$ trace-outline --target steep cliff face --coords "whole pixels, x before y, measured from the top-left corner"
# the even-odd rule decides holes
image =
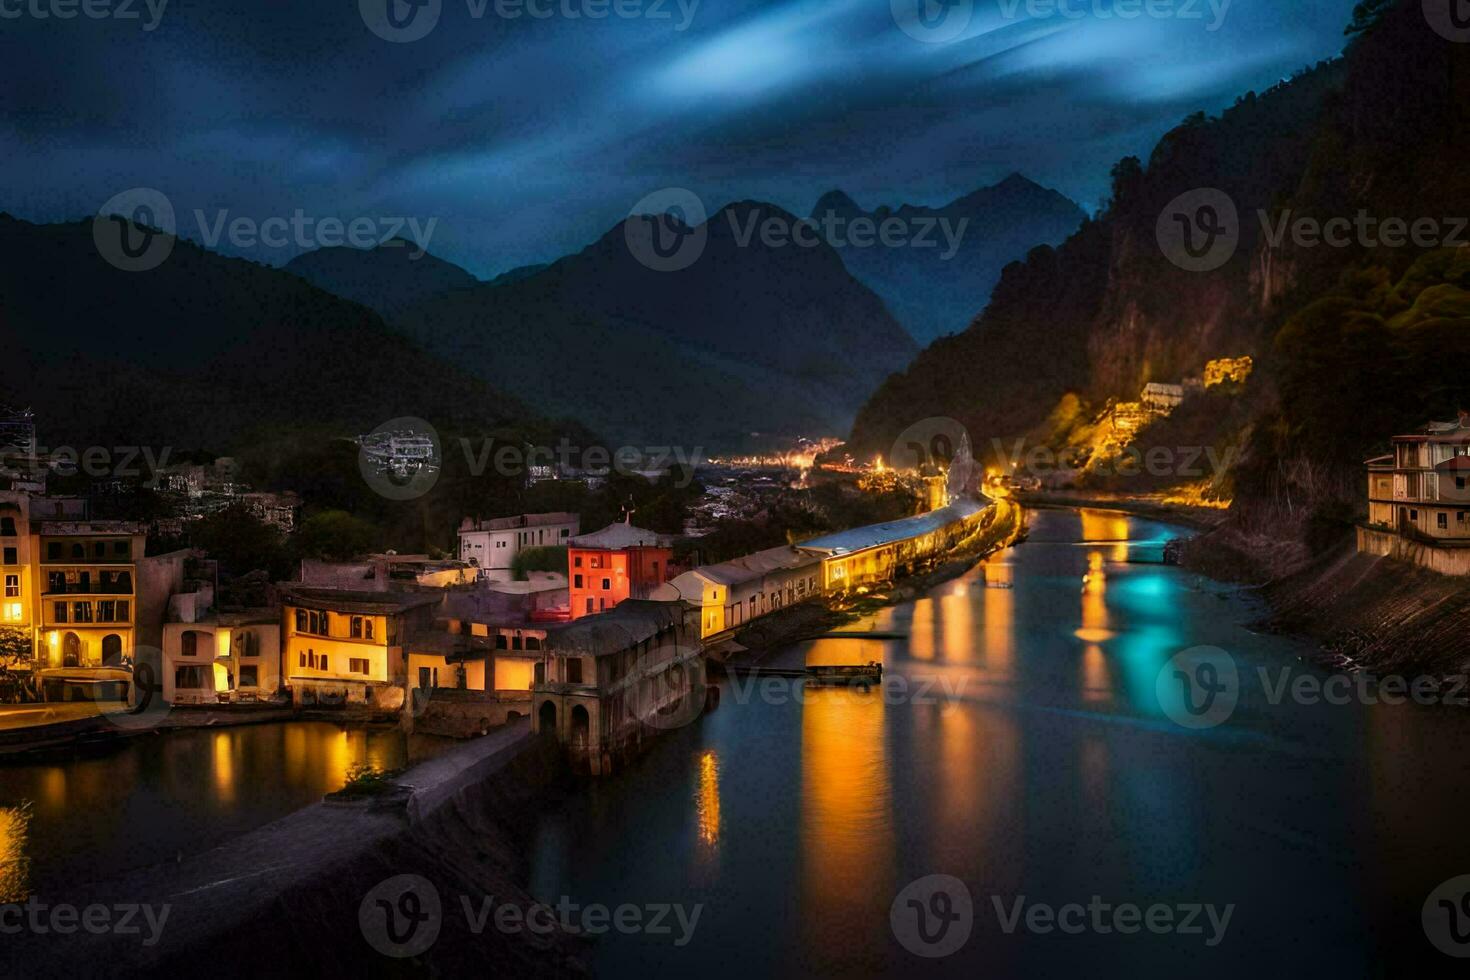
[[[1216,119],[1195,115],[1163,138],[1145,163],[1129,157],[1114,167],[1112,197],[1099,216],[1058,249],[1038,250],[1006,271],[991,303],[966,333],[933,346],[876,392],[859,415],[852,439],[864,452],[885,450],[900,431],[927,416],[950,416],[965,423],[981,453],[996,439],[1027,434],[1045,441],[1049,416],[1061,392],[1074,392],[1088,408],[1135,399],[1146,382],[1180,382],[1213,359],[1251,355],[1257,370],[1241,396],[1241,411],[1222,413],[1220,438],[1249,438],[1234,477],[1238,509],[1286,509],[1298,516],[1351,509],[1357,496],[1361,460],[1394,433],[1460,407],[1452,371],[1461,371],[1454,330],[1467,325],[1459,294],[1468,287],[1463,251],[1442,252],[1443,240],[1385,241],[1384,222],[1432,219],[1441,240],[1470,197],[1470,45],[1450,42],[1430,25],[1418,0],[1365,5],[1343,57],[1314,67],[1262,94],[1249,93]],[[1332,243],[1311,231],[1334,220],[1347,232]],[[1366,214],[1372,234],[1361,233],[1358,216]]]

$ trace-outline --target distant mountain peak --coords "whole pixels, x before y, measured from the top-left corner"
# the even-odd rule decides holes
[[[412,240],[396,237],[368,249],[345,246],[324,247],[298,255],[282,268],[338,296],[363,304],[389,318],[406,308],[435,295],[476,285],[480,280],[466,270],[431,253]]]
[[[820,197],[812,209],[812,217],[819,217],[832,213],[842,216],[854,216],[864,213],[862,209],[849,194],[839,189],[834,189],[827,192]]]

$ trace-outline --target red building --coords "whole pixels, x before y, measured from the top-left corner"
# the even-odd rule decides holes
[[[670,570],[673,554],[668,537],[636,527],[627,521],[610,525],[597,532],[572,538],[569,543],[568,568],[571,615],[574,619],[612,609],[625,599],[646,599],[654,589],[673,576]]]

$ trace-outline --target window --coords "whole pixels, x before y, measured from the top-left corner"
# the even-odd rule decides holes
[[[48,542],[47,554],[48,560],[60,560],[62,557],[62,545],[58,542]]]
[[[566,667],[566,682],[570,684],[582,684],[582,660],[579,658],[570,658],[565,661]]]
[[[175,680],[175,687],[179,689],[209,689],[213,684],[206,684],[204,667],[198,666],[185,666],[176,669]]]
[[[511,645],[511,650],[521,650],[523,646],[522,636],[517,635],[512,638]]]
[[[579,568],[583,566],[583,560],[580,555],[575,557],[573,561],[574,567]]]
[[[1448,529],[1448,517],[1447,513],[1441,512],[1437,514],[1437,527],[1440,529]]]
[[[540,638],[536,636],[528,636],[525,640],[525,650],[539,650],[541,646]]]
[[[586,599],[586,613],[590,614],[594,612],[594,600],[590,597]]]
[[[296,609],[296,632],[327,637],[329,624],[328,613],[308,610]]]
[[[7,516],[8,517],[0,517],[0,536],[9,537],[13,537],[17,536],[15,518]]]
[[[128,541],[118,541],[113,543],[113,550],[115,555],[121,557],[125,557],[129,555],[130,548]]]
[[[560,531],[560,538],[569,538],[569,528],[562,528]]]
[[[370,662],[368,658],[349,658],[349,672],[366,675],[370,673]]]
[[[97,617],[99,622],[116,622],[116,603],[112,600],[100,600],[97,604]]]
[[[363,638],[363,618],[359,616],[352,616],[350,622],[350,637],[359,639]]]
[[[374,639],[374,620],[371,616],[364,619],[364,638],[369,640]]]
[[[303,668],[307,667],[307,652],[303,651],[299,653],[299,666]]]
[[[88,623],[92,622],[92,608],[90,602],[74,602],[72,610],[74,623]]]
[[[601,588],[604,590],[610,590],[611,586],[611,581],[607,578],[603,578]]]
[[[3,549],[3,564],[8,565],[18,565],[18,550],[13,547],[7,547]]]
[[[4,619],[8,622],[19,622],[22,618],[22,604],[18,603],[6,603],[4,607]]]
[[[59,624],[64,624],[68,622],[68,607],[66,602],[55,602],[53,605],[53,621]]]
[[[242,688],[251,688],[258,687],[258,667],[254,665],[241,666],[239,673],[239,686]]]
[[[20,596],[20,591],[19,576],[14,574],[9,574],[4,576],[4,595],[8,598],[16,598]]]
[[[198,632],[191,630],[183,632],[181,639],[181,656],[189,657],[193,657],[197,656],[198,650]]]
[[[1417,509],[1411,509],[1409,513],[1410,515],[1410,520],[1417,521],[1419,516]]]
[[[130,602],[127,600],[117,600],[116,607],[117,622],[126,622],[130,621]]]
[[[75,559],[81,559],[85,557],[85,549],[82,543],[73,543],[71,547],[71,556]]]
[[[318,670],[327,671],[329,670],[329,658],[327,654],[322,654],[319,658]]]
[[[506,635],[503,633],[497,633],[495,639],[495,649],[508,649],[508,641]]]
[[[101,558],[105,557],[106,551],[106,542],[99,541],[94,543],[93,548],[93,553],[96,558]]]

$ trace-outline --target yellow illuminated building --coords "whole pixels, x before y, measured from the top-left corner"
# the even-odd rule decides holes
[[[404,642],[410,626],[427,627],[441,597],[434,593],[377,593],[294,587],[283,590],[282,626],[283,670],[297,703],[336,702],[391,702],[380,706],[391,707],[401,704],[408,681]]]

